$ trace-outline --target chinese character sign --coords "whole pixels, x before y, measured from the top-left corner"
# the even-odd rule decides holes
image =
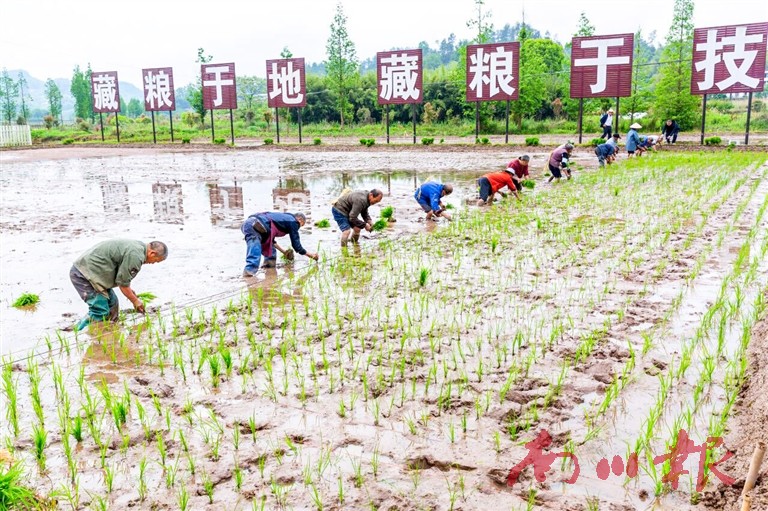
[[[306,105],[305,65],[303,58],[267,60],[267,91],[269,108],[286,107],[302,107]]]
[[[203,97],[203,105],[205,109],[237,109],[237,95],[235,79],[235,63],[224,63],[222,64],[202,64],[201,66]]]
[[[378,104],[392,104],[421,103],[423,96],[422,49],[404,50],[381,52],[377,53],[377,66]]]
[[[144,100],[144,111],[171,111],[175,110],[175,97],[172,67],[142,69],[143,80]]]
[[[467,91],[466,95],[467,101],[482,101],[515,100],[519,97],[519,42],[506,43],[471,45],[467,47],[466,85]]]
[[[766,45],[768,41],[768,22],[742,25],[695,29],[694,34],[691,85],[691,94],[731,93],[757,91],[763,91],[766,59]]]
[[[120,108],[118,78],[117,72],[92,72],[91,79],[93,103],[93,112],[98,113],[106,113],[119,112]]]
[[[570,98],[609,97],[626,97],[631,95],[632,64],[634,41],[634,33],[613,35],[588,37],[573,37],[572,43]]]

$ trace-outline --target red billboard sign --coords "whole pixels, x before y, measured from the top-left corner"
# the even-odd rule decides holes
[[[423,98],[423,90],[422,49],[417,49],[377,52],[377,64],[378,104],[395,104],[420,103]]]
[[[691,94],[730,93],[760,91],[764,89],[766,59],[766,44],[768,40],[768,23],[756,23],[751,24],[694,29],[694,37],[691,82]]]
[[[519,42],[467,45],[466,74],[466,99],[471,102],[480,101],[515,100],[519,97]]]
[[[111,72],[92,72],[91,78],[93,105],[93,112],[98,113],[111,113],[120,111],[120,101],[118,79],[117,71]]]
[[[268,104],[269,108],[286,107],[302,107],[306,105],[305,63],[303,58],[282,59],[267,60],[267,92]]]
[[[632,66],[634,42],[634,33],[585,37],[574,37],[572,40],[570,98],[611,97],[626,97],[631,95]]]
[[[203,98],[203,105],[205,109],[237,109],[237,94],[235,78],[235,63],[223,63],[221,64],[202,64],[201,67]]]
[[[175,97],[173,77],[173,71],[171,67],[166,67],[162,68],[142,69],[144,98],[144,111],[175,111]]]

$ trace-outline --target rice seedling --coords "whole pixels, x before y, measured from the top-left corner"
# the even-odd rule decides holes
[[[371,227],[372,230],[376,231],[380,231],[386,228],[388,224],[388,220],[382,218],[377,220],[376,220]]]
[[[46,460],[45,449],[47,445],[48,434],[43,424],[33,424],[32,429],[32,438],[34,449],[35,460],[37,461],[38,467],[41,472],[44,472],[46,467]]]
[[[22,481],[24,477],[23,467],[22,463],[18,462],[8,465],[4,463],[0,463],[0,509],[6,510],[21,509],[36,509],[40,507],[40,503],[34,491],[23,484]]]
[[[392,206],[387,206],[381,209],[381,215],[380,213],[381,218],[386,220],[388,221],[393,218],[394,212],[394,207]]]
[[[149,292],[144,292],[136,294],[137,297],[145,306],[153,301],[157,298],[153,293]]]
[[[16,308],[30,307],[38,304],[40,300],[39,295],[31,293],[23,293],[13,302],[12,306]]]

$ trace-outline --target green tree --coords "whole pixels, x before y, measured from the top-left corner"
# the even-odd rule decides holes
[[[649,42],[642,37],[642,32],[639,28],[635,34],[631,96],[625,100],[623,109],[627,110],[631,115],[630,124],[634,119],[634,113],[645,110],[649,107],[653,94],[653,67],[651,64],[655,54],[655,50],[652,45],[654,36],[652,32]]]
[[[327,84],[332,93],[336,95],[336,104],[341,126],[343,128],[346,118],[351,118],[351,107],[349,99],[350,89],[354,87],[359,77],[358,72],[358,64],[355,45],[350,39],[346,27],[347,18],[344,13],[340,2],[336,6],[336,13],[330,28],[331,33],[326,46],[327,58],[325,65],[327,76]]]
[[[21,115],[26,123],[29,118],[29,110],[27,106],[27,102],[32,100],[29,94],[28,89],[28,85],[26,80],[21,70],[18,75],[17,84],[18,91],[20,102]]]
[[[188,88],[186,98],[194,111],[198,114],[202,124],[205,125],[205,118],[207,111],[204,107],[202,85],[202,77],[200,72],[196,81],[196,85]],[[197,50],[197,58],[195,62],[199,64],[204,64],[212,61],[213,57],[205,54],[205,50],[201,47]]]
[[[545,78],[547,74],[547,67],[542,56],[537,50],[537,40],[526,38],[525,30],[521,30],[520,58],[519,99],[511,103],[510,108],[519,131],[522,129],[522,122],[524,117],[533,117],[538,113],[547,97]]]
[[[569,92],[569,85],[568,62],[563,47],[556,42],[546,38],[526,39],[527,51],[531,54],[535,54],[544,66],[544,70],[541,80],[544,86],[544,96],[537,113],[537,117],[554,117],[553,102],[557,99],[567,97]]]
[[[266,94],[266,79],[253,76],[238,76],[236,82],[238,98],[238,107],[242,102],[242,108],[246,111],[253,111],[257,104],[257,96]]]
[[[667,36],[666,45],[662,53],[662,62],[657,78],[654,111],[657,117],[661,119],[675,118],[683,130],[694,128],[698,117],[699,98],[690,93],[691,70],[690,61],[693,49],[693,34],[694,26],[692,21],[694,6],[693,0],[675,0],[672,26]]]
[[[596,30],[586,16],[585,12],[581,12],[576,33],[573,35],[576,37],[586,37],[593,36]]]
[[[61,122],[62,110],[62,95],[58,86],[52,79],[48,79],[45,84],[45,95],[47,99],[49,107],[49,112],[57,124]]]
[[[91,116],[90,108],[91,102],[91,85],[89,79],[86,78],[86,74],[77,65],[74,69],[70,87],[70,91],[75,101],[75,118],[85,119]]]
[[[125,113],[127,117],[132,118],[136,118],[144,113],[144,106],[143,102],[136,98],[131,98],[128,102],[126,106]]]
[[[7,70],[4,67],[2,73],[0,76],[0,110],[2,113],[2,118],[10,123],[15,119],[17,107],[16,101],[18,94],[18,87],[16,82],[12,79]]]
[[[477,32],[477,36],[475,40],[477,44],[483,44],[491,41],[493,37],[494,33],[493,25],[490,21],[492,17],[491,11],[483,11],[485,0],[474,0],[477,16],[467,21],[467,27],[476,31]]]

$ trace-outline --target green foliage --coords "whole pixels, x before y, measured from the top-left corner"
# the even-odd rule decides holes
[[[656,90],[655,115],[660,118],[676,119],[682,130],[690,130],[695,126],[698,118],[699,98],[690,94],[691,68],[689,59],[693,49],[693,0],[675,0],[673,20],[667,39],[667,44],[662,54],[662,64],[660,68]]]
[[[74,139],[70,138],[66,138],[62,140],[62,145],[71,145],[74,143]]]
[[[394,207],[392,206],[387,206],[381,209],[381,218],[388,220],[392,218],[393,218],[394,212]]]
[[[482,145],[489,145],[490,143],[490,141],[488,137],[482,137],[477,141]]]
[[[387,225],[388,224],[387,220],[386,220],[382,218],[382,219],[377,220],[372,226],[372,230],[376,231],[380,231],[384,229]]]
[[[529,189],[533,189],[535,187],[535,183],[534,181],[529,179],[526,179],[521,182],[522,186]]]
[[[585,12],[581,11],[577,30],[574,36],[577,37],[587,37],[595,35],[595,27],[591,23],[586,16]]]
[[[421,139],[422,144],[425,145],[432,145],[434,142],[434,137],[425,137]]]
[[[355,46],[349,37],[346,26],[347,20],[341,3],[337,3],[335,16],[330,27],[331,33],[326,45],[327,59],[325,63],[327,78],[327,84],[330,91],[336,95],[336,105],[340,123],[343,128],[346,118],[351,118],[352,109],[349,100],[349,93],[358,80],[358,65]]]
[[[540,142],[538,137],[526,137],[525,141],[525,145],[528,146],[538,146]]]
[[[149,292],[143,292],[136,295],[139,300],[141,300],[144,305],[146,305],[151,302],[157,298],[153,293]]]
[[[2,119],[9,123],[11,123],[16,114],[17,105],[16,104],[16,98],[18,94],[18,87],[15,81],[10,76],[4,67],[2,73],[0,76],[0,111],[2,114]]]
[[[545,81],[547,74],[547,67],[542,52],[543,48],[537,40],[528,39],[521,41],[519,80],[519,99],[510,103],[510,109],[514,120],[517,124],[518,130],[522,128],[523,117],[532,117],[537,114],[547,98],[547,87]]]
[[[420,287],[424,287],[430,274],[430,270],[427,268],[421,268],[418,279]]]
[[[54,120],[54,125],[58,125],[61,120],[62,112],[62,94],[57,84],[52,79],[48,79],[45,83],[45,94],[49,107],[49,114]]]
[[[225,143],[226,139],[224,138],[215,138],[214,140],[214,144],[218,145],[222,145]]]
[[[205,118],[207,111],[204,107],[203,101],[202,82],[202,77],[199,75],[195,86],[188,89],[186,98],[190,105],[201,121]],[[203,64],[211,62],[213,58],[212,55],[206,55],[204,48],[200,47],[197,52],[197,58],[195,62],[199,64]]]
[[[70,91],[75,100],[75,117],[82,119],[91,118],[93,114],[92,110],[91,82],[91,75],[90,64],[86,72],[81,71],[79,65],[74,69],[70,87]]]
[[[40,301],[39,295],[30,293],[23,293],[20,297],[15,300],[12,307],[24,307],[28,306],[35,305]]]
[[[721,137],[717,136],[713,136],[704,139],[704,144],[708,146],[713,145],[719,145],[723,142],[722,141]]]
[[[191,142],[190,138],[188,137],[183,137],[182,140],[182,144],[190,144]]]
[[[331,224],[329,220],[325,218],[314,223],[315,226],[319,228],[329,228]]]
[[[373,146],[375,143],[375,139],[371,138],[361,138],[360,140],[360,144],[369,147]]]
[[[590,140],[589,144],[594,147],[598,147],[597,146],[602,144],[606,142],[605,141],[603,138],[594,138]]]
[[[314,138],[313,141],[313,145],[321,145],[322,143],[321,139],[319,138]]]
[[[264,145],[272,145],[274,141],[273,140],[272,138],[265,138],[264,141]]]
[[[22,484],[23,472],[21,463],[17,463],[8,467],[4,464],[0,464],[0,510],[13,510],[38,509],[40,506],[34,491]]]

